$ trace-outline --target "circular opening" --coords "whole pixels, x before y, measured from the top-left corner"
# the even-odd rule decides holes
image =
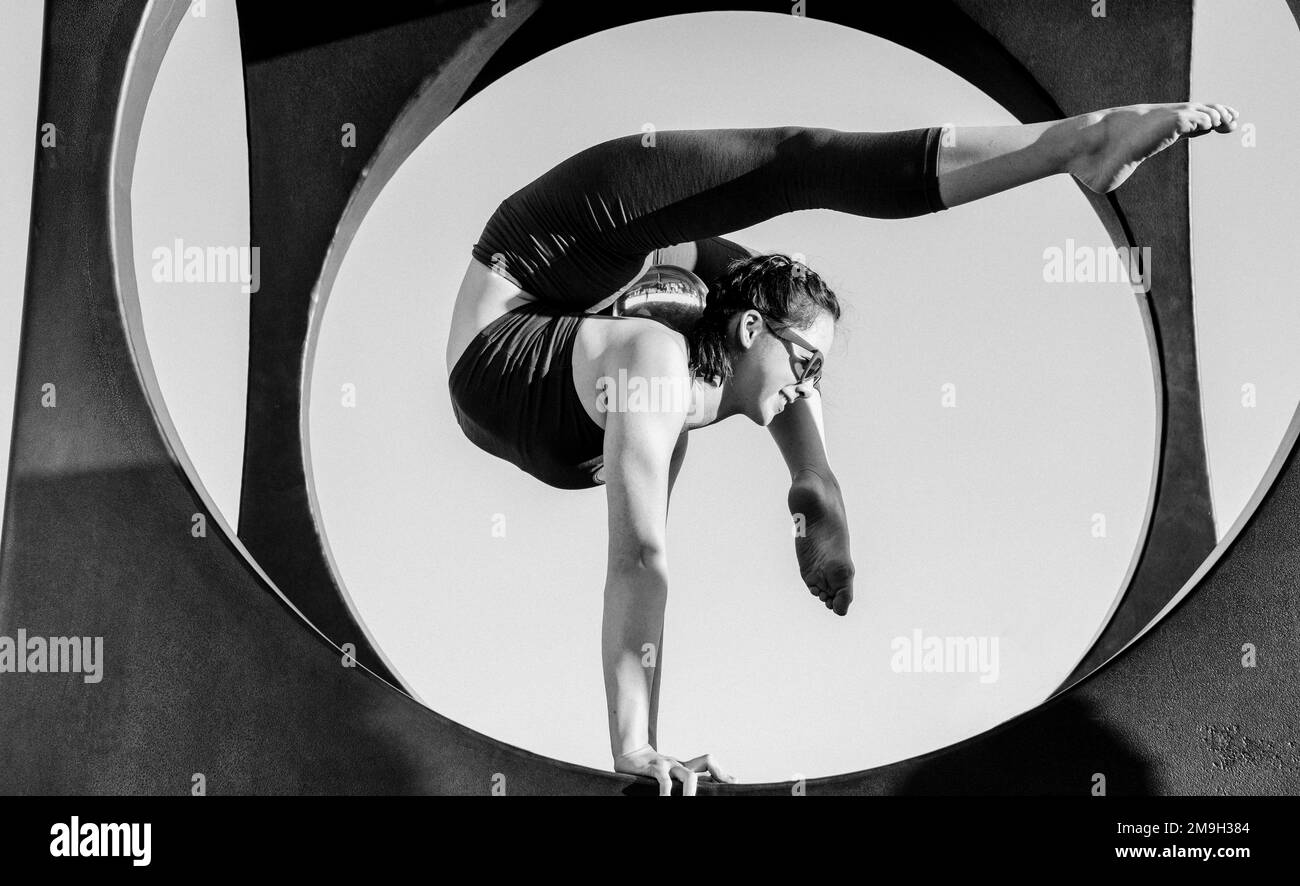
[[[768,432],[740,417],[694,433],[668,520],[671,567],[659,721],[660,749],[676,754],[716,753],[746,782],[821,775],[870,767],[949,745],[1038,704],[1069,673],[1101,625],[1128,571],[1147,510],[1156,428],[1151,362],[1142,317],[1129,286],[1044,282],[1044,249],[1068,243],[1109,245],[1103,226],[1071,181],[1059,177],[930,217],[891,222],[819,210],[786,215],[727,235],[758,250],[798,253],[839,293],[846,308],[822,385],[830,458],[845,490],[858,569],[857,601],[849,618],[837,619],[809,595],[799,579],[785,503],[788,475]],[[321,514],[338,566],[366,624],[398,671],[433,709],[496,738],[562,759],[610,768],[599,641],[607,526],[603,490],[560,492],[473,447],[454,422],[447,394],[444,352],[450,314],[471,245],[499,200],[583,147],[651,125],[659,129],[805,125],[871,130],[1015,122],[1005,110],[945,69],[888,41],[826,23],[780,15],[716,13],[660,19],[604,32],[555,50],[501,79],[453,114],[408,159],[369,212],[341,269],[320,326],[310,403],[312,458]],[[932,638],[976,638],[985,654],[979,672],[909,673],[899,651]]]

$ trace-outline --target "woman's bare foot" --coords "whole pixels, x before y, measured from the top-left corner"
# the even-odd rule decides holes
[[[1171,104],[1140,104],[1106,109],[1080,116],[1079,151],[1068,165],[1068,171],[1094,192],[1107,193],[1119,187],[1143,161],[1173,144],[1181,137],[1194,137],[1212,132],[1228,133],[1236,129],[1239,115],[1236,110],[1227,105],[1191,102]]]
[[[811,593],[819,598],[827,608],[842,616],[846,614],[852,602],[855,569],[850,552],[848,527],[841,491],[833,473],[824,478],[811,470],[797,472],[787,497],[790,514],[803,518],[795,525],[803,530],[796,533],[795,546],[801,577]]]

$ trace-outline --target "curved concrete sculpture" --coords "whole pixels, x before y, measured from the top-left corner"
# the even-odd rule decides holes
[[[305,418],[318,322],[347,249],[373,199],[415,146],[459,105],[504,74],[551,49],[604,29],[672,13],[708,10],[713,4],[650,1],[600,5],[577,16],[539,0],[515,0],[500,19],[482,4],[447,3],[425,16],[359,9],[348,21],[300,22],[286,30],[265,4],[239,3],[249,125],[251,237],[267,257],[260,296],[252,301],[247,429],[239,533],[244,543],[295,603],[335,642],[355,642],[360,660],[395,683],[397,679],[370,642],[346,595],[318,520]],[[1088,5],[1062,0],[1032,5],[935,0],[909,4],[818,4],[818,17],[882,36],[932,58],[979,87],[1027,123],[1140,100],[1179,100],[1188,98],[1191,36],[1191,0],[1112,6],[1105,20],[1094,19]],[[1191,286],[1186,145],[1182,143],[1144,166],[1142,175],[1105,199],[1085,191],[1117,245],[1149,245],[1158,266],[1154,291],[1138,296],[1152,355],[1160,437],[1153,442],[1153,480],[1138,546],[1115,602],[1093,645],[1061,688],[1084,676],[1131,639],[1174,594],[1215,545],[1197,372]],[[341,124],[355,125],[356,148],[340,147]],[[1162,52],[1133,52],[1136,45],[1159,45]],[[737,4],[734,8],[768,11],[767,4]]]
[[[333,641],[359,629],[332,583],[304,588],[302,575],[329,565],[263,567],[222,521],[194,473],[167,416],[140,331],[132,274],[129,199],[136,136],[154,77],[185,2],[47,2],[39,120],[58,127],[57,147],[38,148],[8,494],[0,550],[0,636],[103,636],[104,679],[89,684],[77,673],[33,673],[0,677],[0,791],[8,793],[187,793],[200,773],[210,793],[655,793],[650,781],[571,765],[503,744],[422,707],[364,659],[355,667]],[[1300,465],[1294,463],[1299,411],[1254,501],[1206,562],[1160,602],[1164,608],[1136,642],[1044,705],[957,745],[884,767],[806,782],[806,793],[1085,793],[1103,784],[1107,793],[1296,793],[1300,785],[1294,730],[1298,679],[1292,631],[1300,610]],[[597,30],[608,23],[544,18],[537,5],[500,46],[520,58],[566,38],[566,29]],[[290,330],[253,323],[254,351],[278,334],[305,355],[309,292],[300,298]],[[328,44],[325,36],[296,34],[293,46],[247,41],[245,59],[270,59]],[[701,794],[789,794],[791,783],[726,786],[701,784]],[[314,531],[306,494],[279,506],[297,510],[297,532]],[[1175,153],[1153,176],[1185,181],[1185,155]],[[1110,204],[1121,225],[1144,217],[1140,190],[1132,206]],[[468,35],[487,44],[483,9],[475,4]],[[955,39],[948,49],[976,63],[978,44]],[[484,57],[471,52],[455,70],[458,84]],[[344,632],[318,629],[310,601]],[[366,199],[332,183],[337,206]],[[1005,52],[1000,70],[1012,84],[1022,75]],[[499,51],[477,76],[485,83],[498,74]],[[1023,100],[1046,110],[1044,93],[1026,87]],[[315,229],[301,233],[321,251],[332,243]],[[1242,667],[1242,646],[1249,643],[1262,666]],[[250,429],[269,415],[250,402]],[[207,516],[207,533],[195,533],[195,515]],[[269,143],[249,138],[254,158]]]

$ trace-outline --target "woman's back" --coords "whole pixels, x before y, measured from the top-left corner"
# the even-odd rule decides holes
[[[675,378],[667,387],[660,378],[657,391],[671,389],[689,404],[691,393],[685,336],[651,317],[621,317],[562,309],[533,298],[474,260],[462,283],[448,344],[449,382],[453,411],[464,433],[475,445],[557,488],[587,488],[603,484],[604,436],[610,404],[618,408],[617,390],[610,391],[611,378],[620,384],[640,374],[636,361],[653,350],[657,366],[673,366]]]

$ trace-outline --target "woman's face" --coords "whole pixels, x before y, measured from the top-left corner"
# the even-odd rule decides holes
[[[736,393],[744,413],[757,424],[765,427],[792,401],[812,395],[813,387],[812,377],[801,383],[797,380],[813,356],[812,352],[800,345],[780,337],[770,329],[759,312],[748,310],[738,315],[737,335],[741,353],[733,363]],[[808,328],[790,330],[826,355],[830,351],[834,336],[834,321],[830,313],[823,310],[818,313],[816,321]],[[781,323],[771,322],[772,326],[785,335]]]

